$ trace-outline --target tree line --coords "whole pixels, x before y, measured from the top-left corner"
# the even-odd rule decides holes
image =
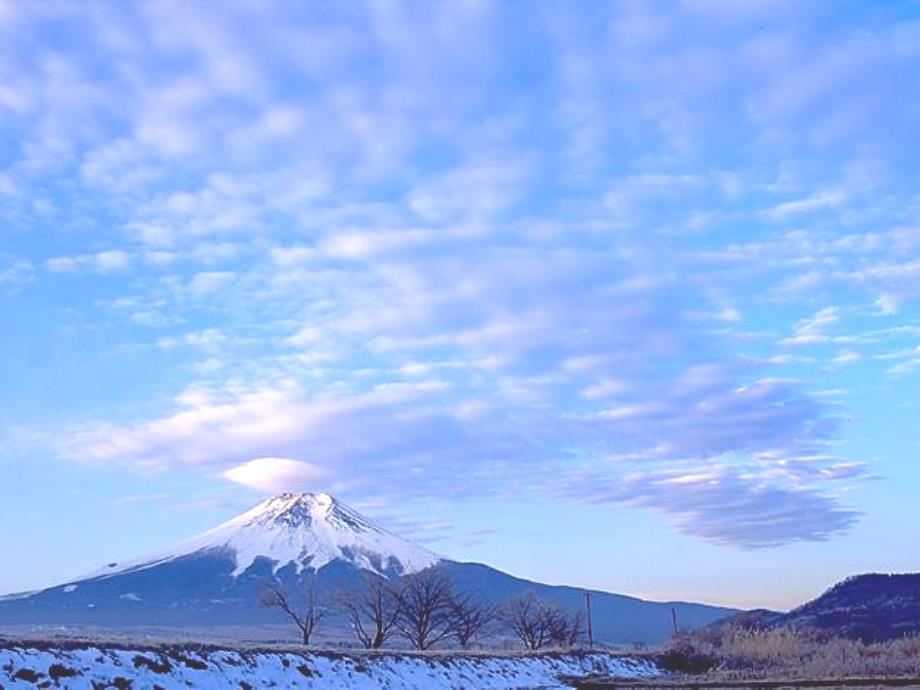
[[[345,589],[330,597],[320,597],[312,586],[305,587],[298,593],[291,594],[278,582],[267,583],[260,604],[280,610],[297,628],[302,642],[307,647],[320,622],[333,612],[341,613],[359,644],[367,649],[380,649],[393,638],[400,638],[415,649],[423,651],[450,640],[465,650],[485,635],[505,633],[517,638],[527,650],[534,651],[550,647],[570,647],[580,643],[584,633],[584,617],[582,611],[570,615],[560,608],[540,600],[533,591],[499,604],[489,604],[468,593],[459,593],[449,575],[432,568],[390,581],[376,574],[364,573],[360,585]]]

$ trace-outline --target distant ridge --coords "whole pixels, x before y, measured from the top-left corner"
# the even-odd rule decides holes
[[[761,609],[752,610],[712,623],[711,627],[737,626],[752,629],[767,629],[788,628],[817,631],[832,636],[849,638],[870,643],[891,640],[920,634],[920,573],[885,574],[870,573],[851,576],[834,585],[816,598],[786,613]]]
[[[920,573],[886,574],[870,573],[850,577],[834,585],[819,597],[779,617],[775,624],[818,629],[837,635],[870,642],[894,639],[910,635],[920,634]]]

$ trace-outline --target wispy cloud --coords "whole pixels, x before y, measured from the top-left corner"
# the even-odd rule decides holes
[[[83,271],[91,271],[103,273],[122,271],[128,268],[131,262],[131,255],[122,250],[114,249],[86,255],[56,257],[48,259],[45,263],[46,270],[55,273],[63,273]]]
[[[908,326],[920,293],[916,185],[915,164],[902,148],[916,128],[907,103],[916,101],[917,24],[891,15],[848,24],[825,4],[726,3],[544,5],[367,3],[329,7],[238,3],[218,15],[194,1],[139,3],[18,7],[0,22],[0,107],[4,111],[0,209],[10,225],[0,284],[68,280],[72,319],[121,323],[117,339],[143,342],[169,372],[159,387],[136,391],[145,406],[104,405],[54,443],[69,457],[225,478],[259,490],[323,480],[364,498],[520,493],[641,506],[660,511],[685,532],[721,543],[755,547],[833,536],[857,518],[842,496],[868,472],[835,442],[847,413],[814,393],[829,368],[884,360],[899,377],[914,371],[908,343],[867,341],[866,313]]]
[[[0,287],[8,290],[17,288],[33,280],[35,271],[31,263],[21,259],[17,259],[6,265],[0,269]]]

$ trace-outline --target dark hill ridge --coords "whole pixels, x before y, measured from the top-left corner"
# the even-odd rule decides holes
[[[361,574],[368,571],[389,579],[433,567],[447,572],[458,589],[496,603],[532,590],[540,597],[571,612],[583,608],[585,590],[572,587],[552,586],[514,577],[483,564],[457,562],[442,557],[381,528],[327,494],[283,494],[266,501],[240,516],[154,556],[124,563],[114,563],[86,577],[37,592],[0,599],[0,628],[11,625],[94,627],[112,630],[149,630],[151,626],[187,630],[218,626],[243,630],[251,640],[258,636],[257,627],[283,622],[275,612],[257,606],[266,582],[276,578],[290,591],[299,591],[308,583],[330,598],[360,581]],[[663,642],[672,630],[671,608],[684,628],[694,629],[734,614],[737,610],[683,602],[653,602],[606,592],[592,591],[592,605],[595,640],[618,644]],[[346,635],[344,621],[328,621],[327,629],[336,627]]]
[[[806,630],[816,630],[831,636],[855,639],[867,642],[879,642],[920,634],[920,573],[892,574],[870,573],[850,577],[836,584],[818,597],[786,613],[759,609],[744,612],[710,624],[711,629],[732,626],[748,629],[772,629],[785,627]]]
[[[780,617],[776,624],[822,630],[833,634],[869,642],[888,640],[906,636],[920,634],[920,573],[888,574],[871,573],[850,577],[835,585],[820,596]]]

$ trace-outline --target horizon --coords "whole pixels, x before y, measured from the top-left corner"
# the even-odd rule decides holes
[[[913,2],[607,2],[518,4],[494,2],[229,3],[216,12],[205,2],[50,3],[0,2],[0,405],[0,549],[16,566],[0,569],[0,594],[39,589],[163,548],[214,527],[269,495],[319,486],[388,530],[456,560],[479,562],[530,580],[668,600],[787,611],[857,573],[920,571],[915,549],[920,355],[920,178],[915,152],[920,94],[920,6]]]
[[[344,503],[328,492],[321,489],[296,491],[286,490],[265,497],[249,508],[198,534],[192,535],[181,541],[169,546],[176,547],[184,546],[188,542],[195,542],[201,537],[217,531],[221,528],[233,526],[241,518],[261,507],[282,500],[307,497],[324,497],[330,499],[332,503],[353,511],[352,507]],[[142,555],[127,562],[114,562],[107,565],[108,570],[101,568],[91,573],[86,573],[74,578],[54,583],[55,587],[80,581],[86,578],[100,575],[104,569],[106,574],[121,572],[126,568],[141,568],[161,562],[164,557],[169,557],[173,554],[180,555],[186,552],[161,549],[157,552]],[[430,552],[439,559],[463,563],[476,563],[472,561],[457,561],[446,554],[438,553],[435,549]],[[675,600],[669,601],[648,600],[660,603],[695,603],[713,605],[712,602],[699,601],[689,602]],[[36,590],[0,592],[0,596],[27,594]],[[563,582],[546,582],[541,584],[547,584],[551,586],[571,586]],[[527,579],[525,574],[517,573],[507,573],[513,576]],[[375,522],[371,522],[372,527],[388,530]],[[398,533],[390,532],[403,541],[408,541]],[[328,563],[315,567],[318,571]],[[287,506],[283,512],[289,511],[292,506]],[[634,596],[624,592],[616,592],[628,596]],[[598,593],[604,590],[591,590]],[[359,513],[362,518],[367,517]]]
[[[156,551],[144,554],[135,554],[134,558],[127,559],[132,566],[159,560],[167,551],[167,547],[179,546],[225,526],[229,526],[239,518],[266,504],[282,499],[308,496],[312,497],[323,496],[330,498],[334,502],[353,510],[352,506],[346,504],[329,492],[321,488],[316,489],[282,490],[277,493],[267,495],[235,514],[228,516],[218,524],[207,528],[199,533],[187,535],[177,542],[167,545],[163,545]],[[648,598],[631,592],[619,591],[614,593],[621,594],[660,603],[694,603],[732,608],[739,608],[723,602],[696,599],[692,601],[662,598]],[[91,572],[87,571],[71,578],[53,581],[49,586],[56,586],[79,581],[84,578],[100,574],[103,569],[100,565]],[[468,561],[451,558],[450,554],[441,553],[432,548],[433,555],[450,561],[476,563],[476,561]],[[42,589],[38,588],[31,590],[0,591],[0,597],[11,595],[25,594]],[[540,583],[552,586],[574,586],[567,582],[544,581]],[[853,573],[843,580],[861,575],[878,574],[898,574],[872,572]],[[525,579],[529,579],[526,573],[504,571],[513,576]],[[374,527],[381,527],[404,540],[402,535],[374,522]],[[813,596],[808,601],[826,592],[830,587],[844,580],[833,583]],[[128,565],[122,560],[108,565],[117,565],[120,569]],[[775,609],[785,612],[807,602],[803,601],[787,609]],[[597,588],[587,588],[602,592],[607,590]],[[742,610],[753,610],[760,607],[750,607]]]

